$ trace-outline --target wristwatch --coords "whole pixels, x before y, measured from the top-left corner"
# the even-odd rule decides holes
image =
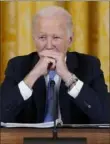
[[[71,76],[65,84],[66,86],[70,88],[73,84],[74,86],[78,80],[78,79],[75,74],[72,74]]]

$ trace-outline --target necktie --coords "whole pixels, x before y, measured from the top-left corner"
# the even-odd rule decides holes
[[[53,101],[52,92],[50,88],[50,81],[55,79],[54,78],[54,77],[56,73],[56,72],[52,70],[50,71],[49,72],[49,80],[47,90],[47,95],[46,108],[46,113],[44,121],[45,122],[53,121],[53,110],[52,112],[53,108]]]

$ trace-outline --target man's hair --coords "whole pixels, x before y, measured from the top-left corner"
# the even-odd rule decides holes
[[[62,16],[65,17],[66,22],[67,26],[67,30],[68,36],[71,36],[73,32],[73,28],[72,17],[70,13],[63,8],[58,6],[50,6],[46,7],[40,10],[34,17],[32,23],[32,28],[34,33],[34,27],[37,21],[38,17],[42,16],[40,17],[58,16]]]

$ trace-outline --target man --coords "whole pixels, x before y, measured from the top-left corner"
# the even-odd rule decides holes
[[[71,45],[73,39],[72,28],[72,21],[71,16],[65,9],[58,7],[52,6],[43,9],[37,13],[33,21],[33,37],[38,51],[25,56],[19,56],[10,60],[7,67],[5,74],[6,75],[4,81],[1,86],[1,101],[2,99],[1,108],[1,120],[5,122],[17,122],[38,123],[43,122],[52,121],[52,119],[48,119],[46,115],[51,115],[49,111],[51,104],[49,104],[48,95],[48,90],[49,76],[49,72],[55,72],[53,79],[55,82],[55,90],[58,95],[59,99],[58,110],[59,111],[58,116],[62,121],[64,123],[73,123],[77,124],[82,123],[108,123],[109,117],[109,112],[107,98],[107,87],[105,83],[103,73],[100,69],[100,63],[98,59],[92,56],[87,55],[74,52],[66,52]]]

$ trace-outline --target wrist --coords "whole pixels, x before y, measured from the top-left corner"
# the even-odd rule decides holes
[[[66,87],[67,86],[70,90],[72,86],[73,88],[73,86],[77,84],[75,83],[79,80],[78,79],[75,75],[76,74],[72,74],[70,78],[69,76],[68,79],[65,83]]]
[[[40,77],[38,74],[32,71],[24,78],[23,82],[24,81],[26,85],[30,88],[32,88],[37,79]]]
[[[72,77],[73,74],[71,72],[67,71],[63,73],[62,76],[63,81],[66,83],[70,77]]]

